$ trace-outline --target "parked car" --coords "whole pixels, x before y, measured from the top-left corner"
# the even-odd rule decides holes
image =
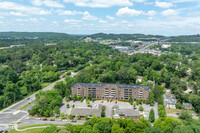
[[[117,101],[114,103],[117,104]]]
[[[102,104],[104,101],[101,101]]]
[[[30,98],[27,98],[28,101]]]
[[[36,120],[41,120],[41,118],[36,118]]]
[[[3,133],[4,131],[5,130],[0,130],[0,133]]]
[[[61,120],[67,122],[69,120]]]
[[[76,120],[72,120],[71,122],[76,122]]]
[[[50,119],[50,121],[55,121],[55,119]]]
[[[43,121],[47,121],[47,119],[43,119]]]

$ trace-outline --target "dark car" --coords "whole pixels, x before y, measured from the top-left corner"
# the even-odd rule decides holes
[[[43,119],[43,121],[47,121],[47,119]]]
[[[117,104],[117,102],[114,103]]]
[[[5,131],[1,130],[0,129],[0,133],[3,133]]]
[[[55,119],[50,119],[50,121],[55,121]]]
[[[76,122],[76,120],[72,120],[71,122]]]
[[[27,98],[28,101],[30,98]]]
[[[179,115],[179,113],[176,113],[176,115]]]

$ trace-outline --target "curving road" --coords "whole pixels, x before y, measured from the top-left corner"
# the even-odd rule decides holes
[[[33,104],[28,107],[27,108],[23,110],[18,110],[23,106],[24,106],[30,102],[33,102],[31,101],[35,100],[35,94],[39,93],[37,92],[20,101],[12,105],[1,111],[0,112],[0,130],[9,130],[12,128],[8,125],[19,120],[23,117],[27,115],[28,111],[33,105]],[[53,88],[56,83],[56,82],[63,81],[64,81],[64,78],[61,79],[56,81],[50,85],[42,89],[44,91],[51,90]],[[71,77],[73,77],[79,72],[74,73],[72,71]]]

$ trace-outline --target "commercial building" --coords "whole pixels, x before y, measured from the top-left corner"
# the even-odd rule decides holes
[[[117,105],[113,106],[114,112],[112,113],[114,113],[113,117],[116,118],[121,118],[119,117],[124,118],[130,118],[139,119],[140,118],[140,114],[139,111],[137,111],[133,109],[119,109],[119,107],[120,106]]]
[[[72,114],[75,118],[78,114],[79,115],[82,117],[86,116],[87,114],[88,117],[92,117],[93,113],[94,114],[98,117],[102,116],[101,115],[102,109],[102,105],[99,105],[98,108],[83,107],[76,107],[72,110]]]
[[[79,95],[85,98],[87,98],[90,92],[92,98],[103,99],[124,100],[128,100],[130,96],[131,97],[135,100],[139,99],[148,100],[149,94],[149,90],[150,92],[149,86],[141,85],[137,85],[119,84],[100,83],[75,83],[71,88],[72,93],[71,91],[72,96],[76,94],[78,97]]]

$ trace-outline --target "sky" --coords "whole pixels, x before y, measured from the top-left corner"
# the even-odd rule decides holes
[[[101,32],[106,33],[129,33],[127,34],[137,33],[159,35],[171,36],[178,35],[183,35],[200,34],[200,0],[0,0],[0,31],[15,31],[38,32],[59,32],[71,34],[92,34]]]

